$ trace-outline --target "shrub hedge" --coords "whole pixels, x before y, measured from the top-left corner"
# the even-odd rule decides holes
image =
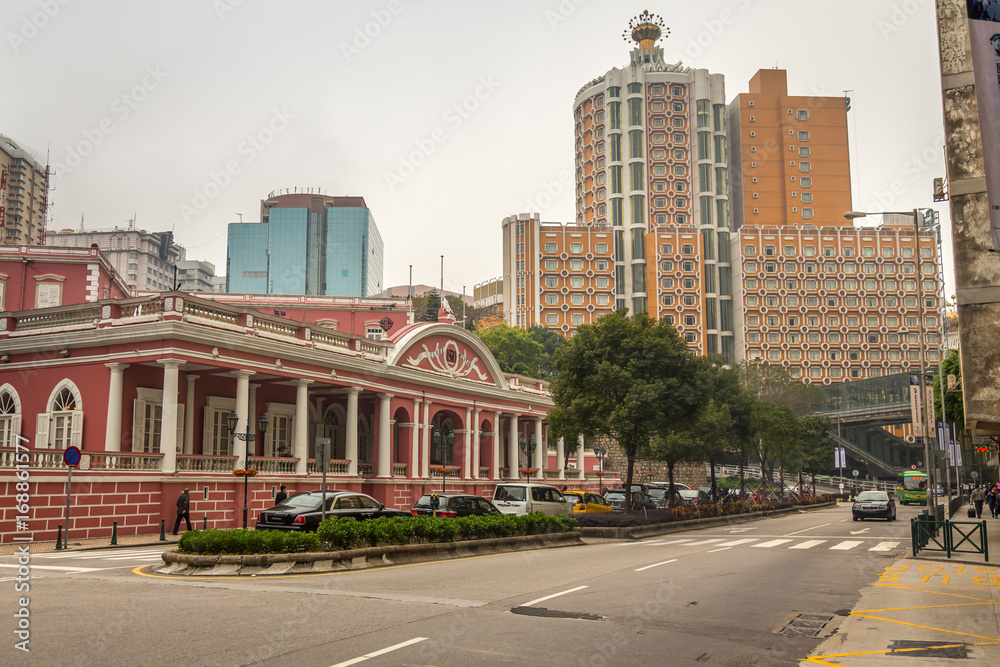
[[[324,550],[344,550],[358,547],[478,539],[564,532],[572,530],[578,523],[570,516],[549,516],[539,513],[533,513],[525,516],[500,515],[441,518],[419,516],[405,517],[385,517],[362,521],[351,518],[328,518],[321,523],[316,533],[271,531],[234,530],[185,531],[177,547],[183,553],[212,555],[219,554],[251,554],[312,552]]]

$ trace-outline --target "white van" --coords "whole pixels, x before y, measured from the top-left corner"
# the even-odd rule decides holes
[[[498,484],[494,492],[493,503],[502,513],[508,514],[523,515],[533,512],[540,512],[548,515],[571,514],[573,505],[566,500],[559,490],[552,486],[543,484],[523,483],[514,482]]]

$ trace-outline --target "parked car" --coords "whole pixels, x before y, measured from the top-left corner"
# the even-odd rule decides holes
[[[646,492],[650,499],[655,504],[657,508],[663,509],[667,507],[668,503],[668,486],[650,486]],[[687,504],[685,499],[680,495],[685,491],[690,491],[685,487],[675,484],[674,495],[674,505],[680,505]]]
[[[312,531],[317,530],[323,516],[323,491],[311,491],[296,494],[288,498],[280,504],[260,512],[255,530]],[[355,492],[336,490],[327,490],[325,499],[326,517],[350,517],[361,520],[389,516],[411,516],[408,512],[387,507],[370,496]]]
[[[596,493],[585,491],[575,490],[563,491],[562,494],[573,507],[573,513],[602,513],[614,511],[605,498]]]
[[[680,489],[678,492],[685,505],[697,505],[702,499],[702,495],[699,490],[689,489]]]
[[[625,507],[625,495],[626,493],[624,489],[612,489],[605,492],[605,498],[614,511],[624,511]],[[651,509],[657,509],[656,503],[646,494],[639,491],[632,491],[631,496],[632,510]]]
[[[432,494],[425,494],[419,498],[411,511],[413,515],[448,517],[456,517],[500,514],[499,510],[487,499],[479,496],[462,494],[436,494],[438,498],[438,509],[432,509]]]
[[[572,506],[557,488],[548,485],[529,483],[500,483],[495,489],[493,503],[501,513],[523,515],[533,512],[541,512],[548,515],[568,514],[572,513]]]
[[[859,494],[852,506],[852,513],[854,522],[868,518],[884,518],[888,521],[894,521],[896,517],[896,511],[895,500],[884,491],[866,491]]]

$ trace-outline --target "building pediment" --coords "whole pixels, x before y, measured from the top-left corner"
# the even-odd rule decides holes
[[[393,339],[394,348],[389,351],[388,363],[395,366],[411,368],[442,375],[451,379],[490,385],[506,389],[507,383],[499,366],[490,351],[476,336],[457,326],[437,323],[416,323],[403,328]]]

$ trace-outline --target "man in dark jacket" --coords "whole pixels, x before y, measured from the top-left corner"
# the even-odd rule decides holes
[[[190,507],[189,489],[185,488],[183,492],[179,497],[177,501],[177,517],[172,535],[177,535],[182,517],[186,523],[186,530],[192,530],[189,507]]]
[[[277,494],[275,498],[275,505],[279,505],[283,503],[287,499],[288,495],[286,492],[286,486],[281,484],[280,490]]]
[[[975,488],[972,492],[971,497],[976,513],[976,518],[981,518],[984,498],[984,494],[979,484],[976,484]]]

